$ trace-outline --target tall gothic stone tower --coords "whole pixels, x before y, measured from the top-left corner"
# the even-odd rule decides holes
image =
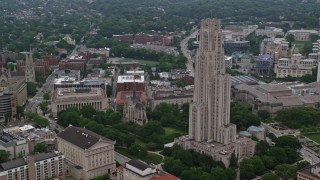
[[[236,141],[236,126],[230,123],[230,105],[231,83],[231,79],[230,75],[226,74],[225,69],[223,41],[223,35],[221,29],[221,21],[217,19],[205,19],[201,21],[199,50],[197,52],[195,68],[195,87],[193,99],[193,102],[190,107],[189,132],[189,138],[198,141],[215,141],[224,144],[228,144]]]
[[[26,55],[25,70],[25,78],[26,82],[35,82],[35,71],[33,59],[31,50],[30,52],[27,52]]]

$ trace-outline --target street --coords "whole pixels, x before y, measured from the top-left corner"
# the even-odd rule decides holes
[[[193,76],[194,76],[194,69],[193,65],[192,56],[190,50],[188,48],[188,42],[190,38],[194,38],[196,35],[197,33],[198,35],[198,30],[197,30],[190,35],[181,41],[180,45],[181,49],[181,50],[183,54],[188,60],[186,64],[186,65],[187,70],[190,70],[190,75]]]
[[[25,112],[36,112],[37,106],[42,102],[43,98],[43,94],[46,92],[51,92],[53,90],[54,84],[54,80],[55,78],[53,72],[47,79],[45,83],[46,84],[43,84],[42,88],[38,89],[38,91],[36,95],[33,98],[29,99],[27,103],[25,108]]]
[[[114,154],[115,152],[115,161],[116,161],[120,164],[122,165],[131,160],[131,159],[115,151]]]
[[[319,155],[308,148],[304,146],[303,147],[302,149],[301,147],[300,154],[304,160],[305,160],[311,163],[311,164],[315,164],[320,162],[320,158],[318,157]]]

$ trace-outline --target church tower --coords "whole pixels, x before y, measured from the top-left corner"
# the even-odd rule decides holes
[[[236,126],[230,123],[230,108],[231,86],[231,77],[225,71],[224,53],[223,42],[223,36],[221,28],[221,21],[217,19],[205,19],[201,21],[199,50],[197,52],[195,68],[195,88],[193,98],[193,102],[190,107],[189,118],[189,138],[199,142],[204,141],[213,141],[225,144],[229,144],[236,141]]]
[[[26,82],[35,82],[33,83],[37,82],[35,80],[35,70],[32,54],[31,50],[30,52],[27,52],[26,55],[25,70],[25,78]]]

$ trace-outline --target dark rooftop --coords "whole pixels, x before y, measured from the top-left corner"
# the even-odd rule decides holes
[[[146,170],[148,168],[152,168],[150,166],[140,161],[136,160],[131,160],[128,162],[126,163],[142,171]]]
[[[23,158],[19,159],[13,160],[5,163],[2,163],[0,166],[0,172],[3,171],[9,170],[17,167],[23,166],[27,164]]]
[[[15,168],[22,166],[27,165],[25,158],[19,158],[21,159],[12,160],[8,162],[2,163],[0,166],[0,172],[3,171],[9,170]],[[40,154],[35,154],[33,157],[35,162],[51,158],[58,156],[58,154],[54,153],[38,153]]]
[[[58,156],[56,155],[58,154],[54,153],[50,152],[52,153],[43,153],[35,154],[34,157],[35,162],[40,161],[46,159],[52,158]]]
[[[315,164],[311,166],[304,168],[298,171],[300,173],[306,174],[313,177],[318,178],[319,178],[319,170],[314,170],[316,171],[312,172],[312,169],[315,169],[320,168],[320,163],[316,163],[318,164]]]
[[[87,149],[94,145],[95,144],[101,139],[107,141],[108,141],[113,144],[115,144],[115,142],[108,139],[95,133],[84,128],[75,127],[73,126],[69,126],[58,134],[58,138],[59,137],[79,147],[83,149]]]

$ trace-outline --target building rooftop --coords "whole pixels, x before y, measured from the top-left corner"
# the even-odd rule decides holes
[[[255,126],[250,126],[247,130],[250,132],[264,132],[265,130],[265,128],[260,126],[261,127]]]
[[[128,164],[135,167],[136,168],[142,171],[146,170],[148,168],[152,168],[150,166],[138,160],[131,160],[128,162],[126,163]]]
[[[117,83],[126,83],[130,82],[143,83],[145,82],[144,77],[143,75],[126,75],[122,76],[118,76],[118,80]]]
[[[102,140],[109,142],[109,143],[114,145],[116,143],[115,142],[108,139],[91,131],[84,128],[77,127],[73,126],[70,125],[70,126],[66,128],[57,135],[59,138],[63,139],[68,142],[81,148],[82,149],[88,149],[98,142]]]
[[[298,173],[302,173],[308,175],[315,178],[314,179],[316,179],[316,178],[319,179],[320,177],[320,163],[316,163],[318,164],[315,164],[311,166],[304,168],[298,171]]]
[[[132,97],[133,97],[133,91],[121,91],[117,93],[116,99],[116,103],[118,104],[127,103],[129,98]],[[140,98],[140,102],[145,103],[146,101],[146,93],[142,91],[136,91],[136,95]]]
[[[19,136],[13,133],[9,132],[2,131],[1,133],[0,131],[0,141],[1,141],[5,143],[7,143],[17,141],[23,140],[24,139]]]
[[[27,165],[26,161],[22,158],[20,159],[18,159],[6,162],[1,164],[0,172],[3,171],[9,170],[17,167]]]
[[[126,71],[126,74],[130,75],[128,74],[133,75],[137,75],[138,74],[143,75],[144,73],[144,71]]]
[[[87,100],[101,98],[106,98],[106,95],[103,89],[101,88],[97,88],[84,87],[80,88],[57,88],[54,92],[53,98],[53,102],[57,102],[74,101]]]
[[[18,159],[3,163],[0,166],[0,172],[3,171],[9,170],[15,168],[22,166],[27,165],[26,158],[21,158],[19,159]],[[58,156],[59,155],[63,155],[58,152],[53,153],[53,152],[51,153],[41,153],[33,155],[34,160],[35,162],[51,158]],[[31,157],[33,156],[29,156],[27,158]]]
[[[31,125],[25,125],[21,127],[18,129],[21,131],[26,131],[34,129],[35,128]]]
[[[272,84],[263,84],[258,86],[260,87],[257,87],[267,93],[269,93],[281,91],[292,91],[289,88],[284,85],[280,84],[274,84],[270,83]]]
[[[258,84],[259,81],[256,79],[250,76],[246,76],[243,75],[239,76],[233,76],[231,77],[232,85],[243,84],[241,83],[252,84]]]

